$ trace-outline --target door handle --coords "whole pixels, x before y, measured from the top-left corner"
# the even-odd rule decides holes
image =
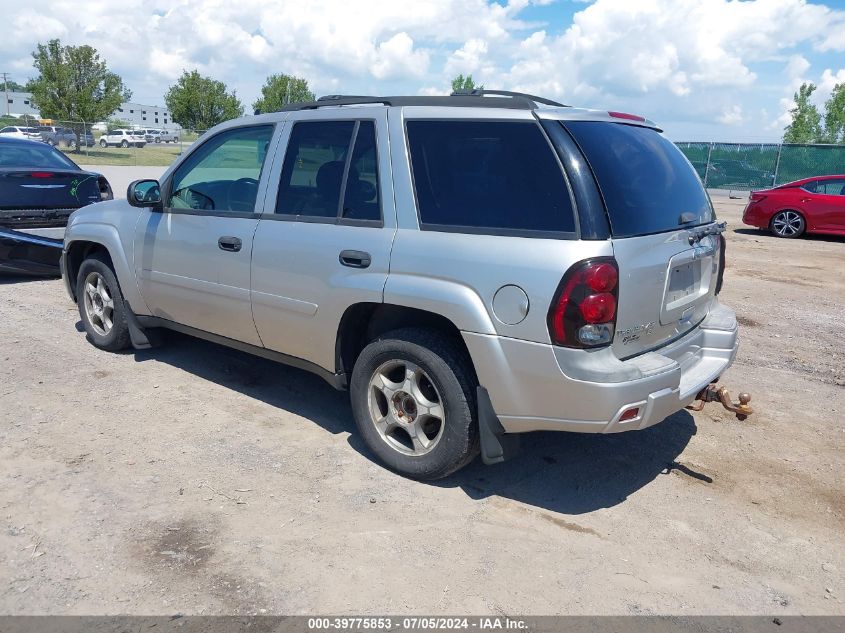
[[[231,236],[223,236],[218,239],[218,245],[221,250],[233,252],[237,252],[241,250],[242,244],[242,240],[239,238]]]
[[[339,256],[340,263],[345,266],[355,268],[367,268],[371,263],[371,257],[369,253],[355,250],[342,250]]]

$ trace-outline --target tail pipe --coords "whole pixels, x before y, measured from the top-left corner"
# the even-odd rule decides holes
[[[751,400],[751,395],[743,392],[738,395],[739,403],[733,403],[729,390],[723,386],[719,387],[716,383],[711,383],[697,394],[694,404],[689,405],[685,408],[695,411],[701,411],[706,403],[711,402],[720,402],[725,409],[735,414],[738,420],[744,420],[753,413],[753,409],[748,405]]]

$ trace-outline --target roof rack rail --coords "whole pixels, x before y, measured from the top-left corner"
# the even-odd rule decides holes
[[[489,95],[528,99],[533,102],[556,107],[569,107],[571,106],[542,97],[526,93],[500,90],[491,90],[481,88],[452,91],[451,96],[480,96]]]
[[[558,107],[570,107],[548,99],[524,93],[494,90],[474,89],[465,91],[455,91],[449,96],[388,96],[346,95],[336,94],[319,97],[316,101],[291,103],[283,107],[278,111],[297,111],[339,106],[362,105],[454,107],[480,107],[534,110],[540,104]],[[486,95],[509,98],[481,99]]]
[[[370,96],[344,95],[327,95],[319,97],[316,101],[306,102],[300,102],[292,103],[283,107],[278,111],[295,111],[335,106],[366,104],[372,104],[391,105],[390,99],[382,97]]]

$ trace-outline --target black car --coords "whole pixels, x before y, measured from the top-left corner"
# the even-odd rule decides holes
[[[113,197],[110,185],[102,175],[83,170],[61,152],[46,144],[36,141],[0,137],[0,272],[59,275],[59,259],[62,247],[61,230],[67,223],[69,215],[78,208]]]

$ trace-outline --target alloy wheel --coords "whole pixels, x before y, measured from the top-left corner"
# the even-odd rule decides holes
[[[384,363],[376,369],[369,382],[368,405],[371,420],[381,438],[392,448],[405,455],[420,456],[429,453],[441,439],[445,426],[445,413],[442,399],[432,380],[421,367],[410,361],[395,359]]]
[[[796,211],[782,211],[775,215],[772,221],[772,228],[774,232],[783,237],[790,237],[800,233],[803,228],[803,219]]]
[[[114,326],[114,303],[112,295],[102,275],[97,272],[91,272],[86,278],[84,286],[84,305],[87,318],[95,332],[101,336],[107,336]]]

